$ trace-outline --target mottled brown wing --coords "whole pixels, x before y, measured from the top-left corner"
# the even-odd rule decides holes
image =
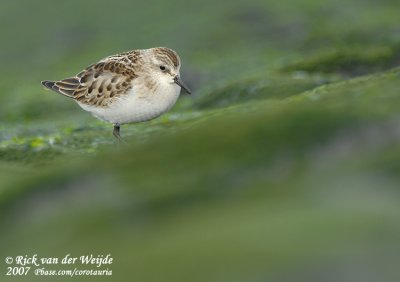
[[[132,87],[132,80],[137,77],[134,71],[132,63],[121,59],[117,57],[111,57],[90,66],[78,74],[74,77],[65,79],[58,81],[43,81],[42,84],[46,87],[68,97],[72,98],[84,104],[106,107],[119,97],[127,93]]]

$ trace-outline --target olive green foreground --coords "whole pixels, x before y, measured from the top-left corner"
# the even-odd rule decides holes
[[[91,279],[98,281],[235,281],[400,281],[400,231],[400,28],[396,1],[279,1],[230,1],[181,2],[176,0],[137,4],[126,1],[68,1],[64,2],[42,1],[6,1],[0,11],[2,35],[0,97],[0,258],[3,263],[0,281],[84,281]],[[192,96],[182,95],[178,104],[167,114],[151,122],[123,126],[121,132],[127,144],[119,147],[113,138],[111,125],[97,121],[70,100],[43,89],[40,80],[66,77],[105,56],[135,48],[146,48],[154,46],[167,46],[179,52],[183,61],[182,76],[195,92]],[[113,264],[99,267],[76,264],[79,269],[111,269],[112,276],[46,277],[29,274],[20,278],[7,276],[5,258],[24,254],[51,257],[112,254]],[[37,267],[56,270],[72,268],[60,264]]]

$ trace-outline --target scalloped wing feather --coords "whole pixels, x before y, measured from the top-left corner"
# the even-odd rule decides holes
[[[134,70],[134,66],[137,62],[139,55],[137,51],[133,51],[117,55],[108,57],[95,64],[91,65],[74,77],[63,79],[59,81],[43,81],[42,84],[46,87],[63,95],[72,98],[81,103],[88,105],[106,107],[122,96],[128,93],[132,86],[132,82],[137,76]]]

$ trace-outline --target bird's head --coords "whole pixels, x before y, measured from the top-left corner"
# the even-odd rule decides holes
[[[191,94],[190,90],[180,77],[180,59],[177,53],[169,48],[163,47],[158,47],[149,49],[148,59],[150,70],[157,78],[168,83],[174,83],[178,85],[182,88],[189,94]]]

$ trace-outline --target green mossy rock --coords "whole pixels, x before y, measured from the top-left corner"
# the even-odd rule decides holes
[[[98,268],[79,264],[73,266],[82,269],[111,269],[112,277],[95,277],[101,281],[346,281],[398,281],[400,170],[400,87],[398,9],[394,1],[266,1],[196,2],[163,1],[136,3],[127,0],[86,2],[77,1],[57,2],[46,0],[39,4],[32,1],[6,1],[0,10],[2,41],[0,72],[0,246],[1,258],[38,254],[39,258],[107,254],[114,258],[114,264]],[[41,88],[39,80],[60,78],[73,74],[102,57],[121,51],[162,45],[176,49],[183,59],[182,75],[194,90],[194,96],[182,95],[178,104],[167,114],[151,122],[122,126],[122,133],[128,144],[118,146],[112,138],[112,126],[96,120],[80,110],[73,102]],[[34,275],[34,267],[28,275],[18,278],[25,281],[43,281],[43,277]],[[71,269],[64,265],[41,265],[47,269]],[[86,281],[90,277],[78,276],[75,281]],[[53,276],[52,281],[70,279]],[[12,278],[3,274],[1,281]]]

